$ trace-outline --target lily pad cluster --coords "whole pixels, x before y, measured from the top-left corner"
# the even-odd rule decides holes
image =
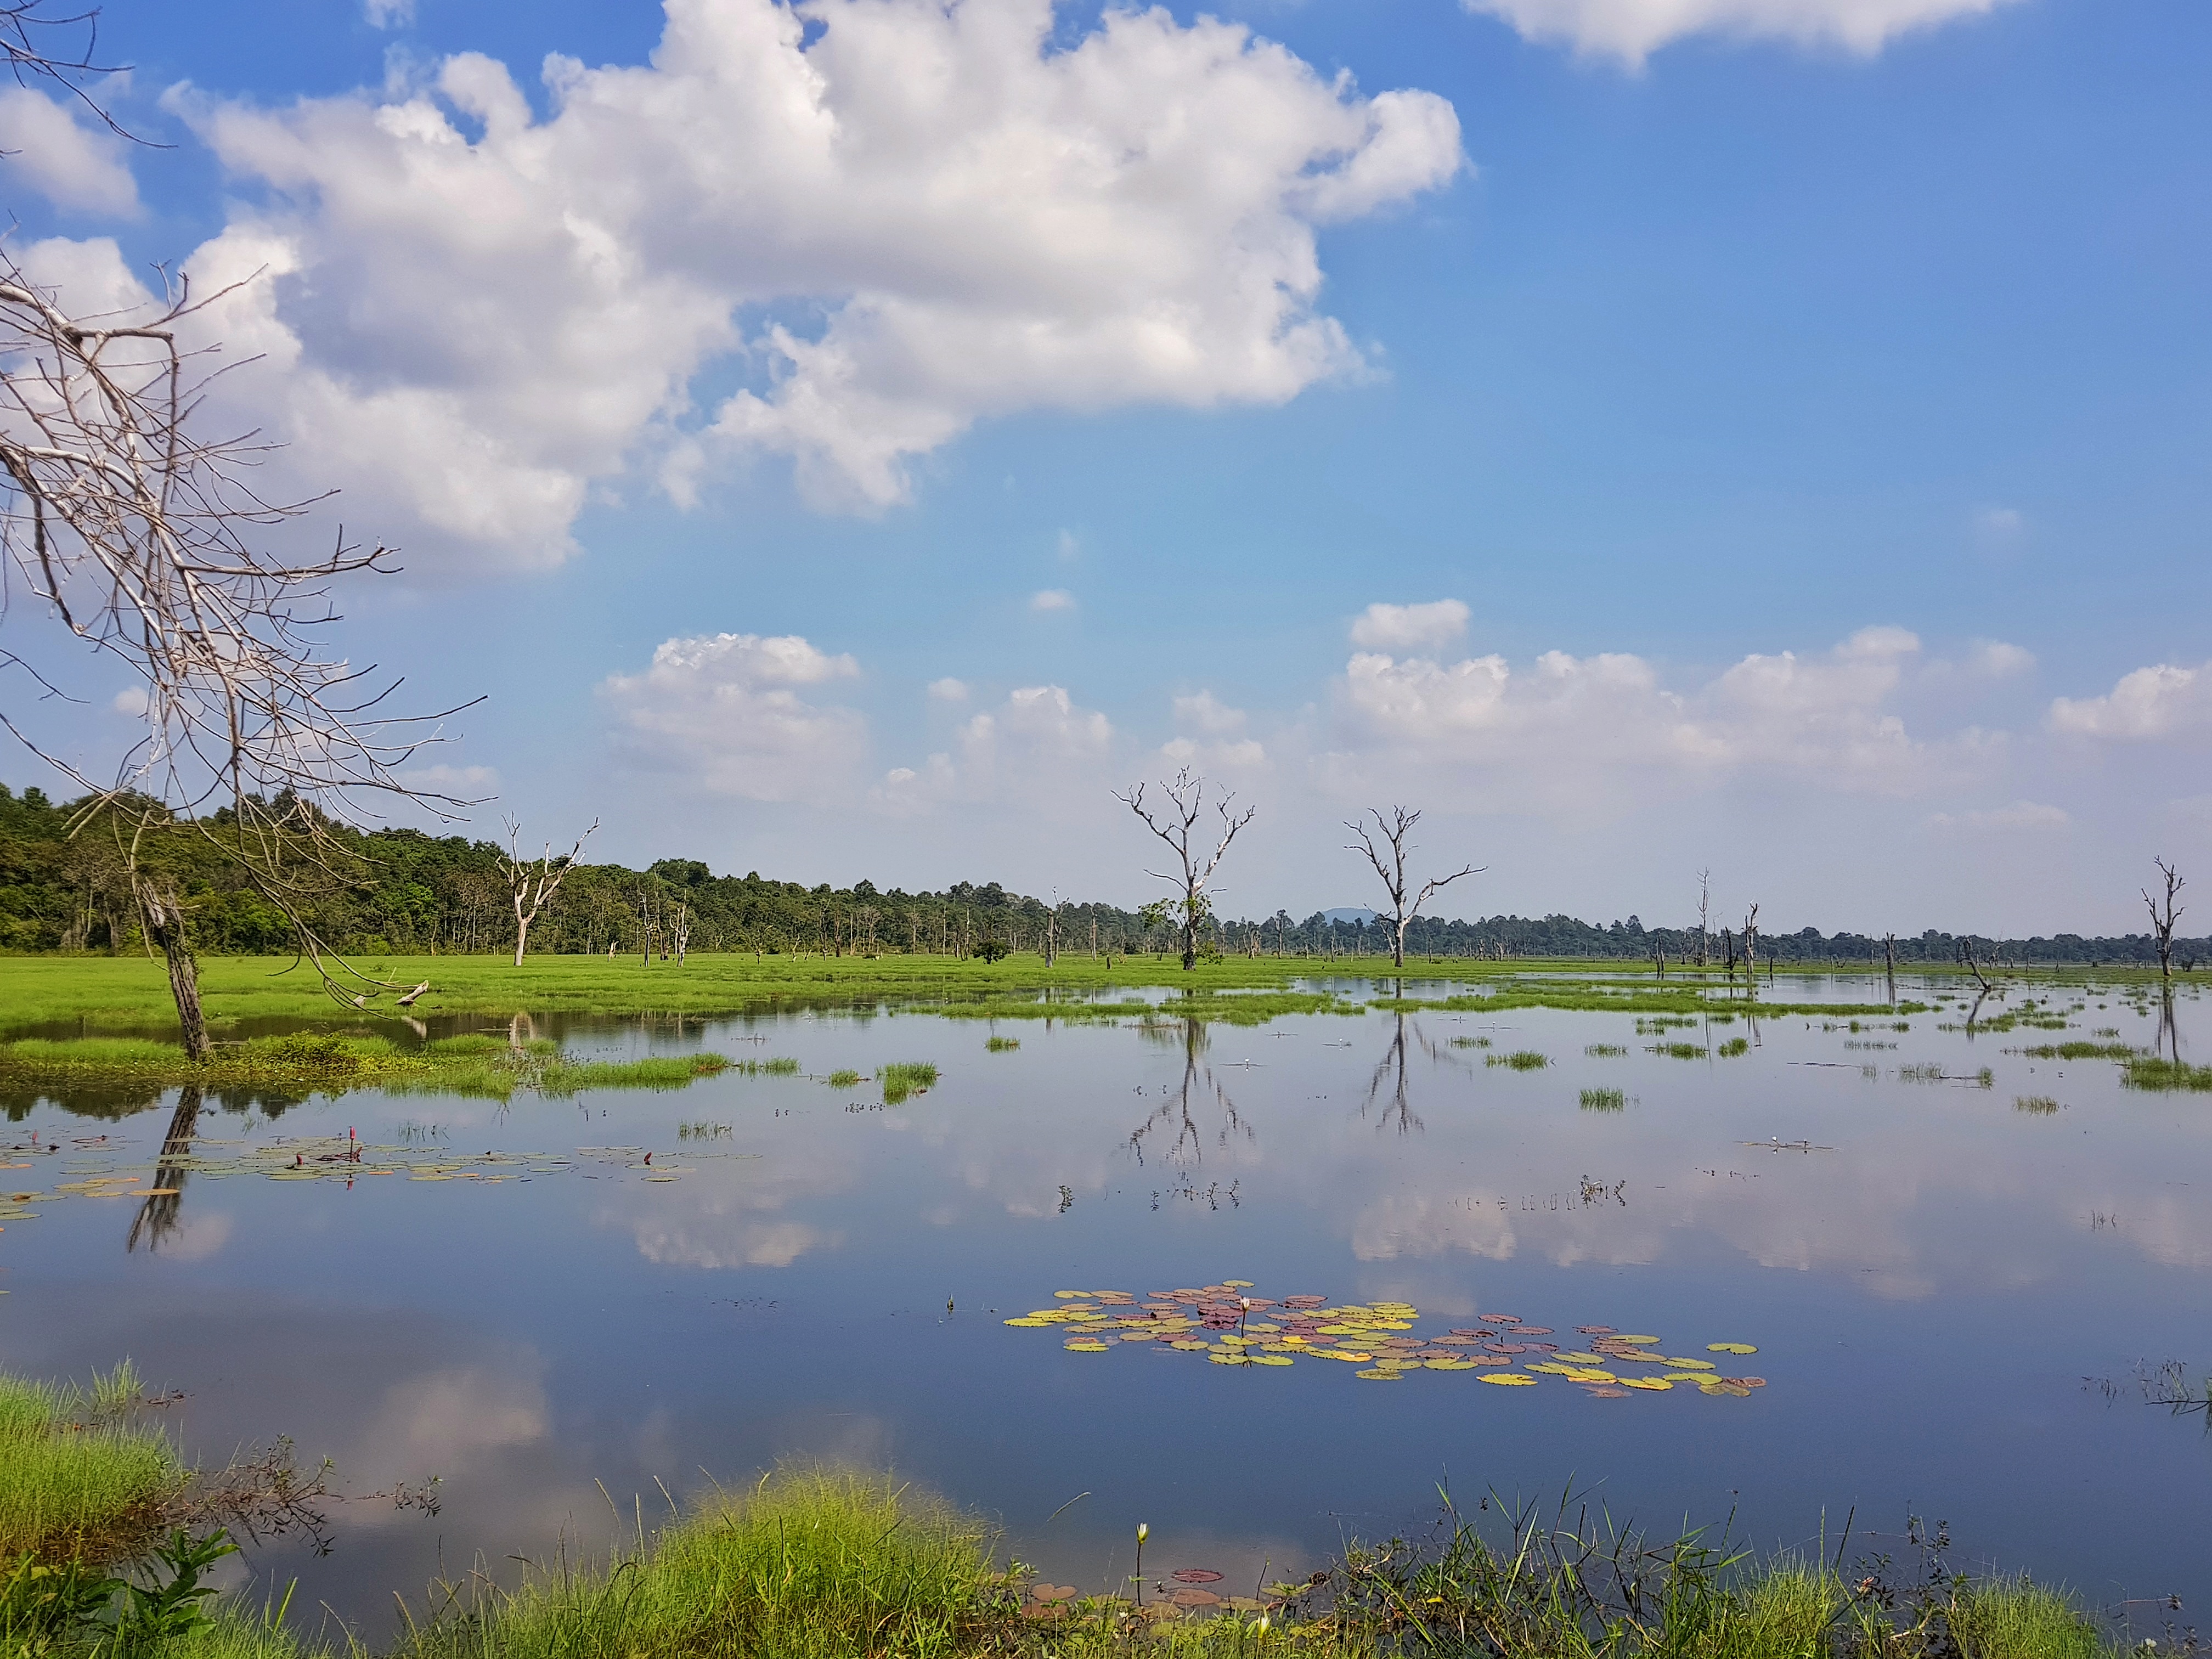
[[[1705,1344],[1702,1353],[1662,1353],[1663,1338],[1596,1324],[1575,1327],[1569,1343],[1553,1328],[1529,1323],[1516,1314],[1487,1313],[1468,1326],[1423,1333],[1414,1305],[1395,1301],[1334,1304],[1319,1294],[1255,1297],[1252,1281],[1228,1281],[1139,1294],[1121,1290],[1055,1290],[1053,1304],[1003,1322],[1018,1328],[1060,1330],[1066,1352],[1097,1355],[1127,1345],[1199,1356],[1222,1366],[1288,1368],[1302,1359],[1348,1363],[1363,1381],[1401,1381],[1419,1372],[1468,1372],[1484,1383],[1525,1389],[1553,1377],[1579,1385],[1593,1398],[1619,1398],[1692,1388],[1707,1396],[1744,1397],[1765,1384],[1764,1377],[1723,1374],[1722,1356],[1747,1356],[1759,1352],[1754,1345],[1732,1341]]]

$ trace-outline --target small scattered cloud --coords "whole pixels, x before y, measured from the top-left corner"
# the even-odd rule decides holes
[[[1632,66],[1640,65],[1649,54],[1677,40],[1705,33],[1782,40],[1808,46],[1837,46],[1870,56],[1898,36],[1952,21],[1985,15],[2008,0],[1462,0],[1468,11],[1501,18],[1528,39],[1565,42],[1586,53],[1613,57]]]
[[[1040,614],[1073,611],[1078,604],[1072,592],[1063,589],[1046,589],[1033,594],[1029,602],[1029,609]]]
[[[1444,647],[1464,633],[1470,613],[1468,606],[1458,599],[1448,599],[1427,603],[1401,605],[1380,603],[1371,604],[1353,623],[1349,633],[1352,643],[1364,649],[1382,651],[1434,650]]]
[[[118,692],[111,701],[111,708],[117,714],[133,718],[143,718],[149,708],[149,694],[143,687],[131,687]]]
[[[2193,668],[2161,664],[2137,669],[2122,677],[2108,694],[2083,699],[2056,698],[2051,706],[2046,722],[2054,732],[2077,737],[2138,741],[2173,736],[2212,726],[2212,661]]]
[[[0,161],[0,179],[27,183],[63,213],[93,217],[137,219],[142,210],[133,177],[125,160],[125,141],[92,119],[79,106],[60,103],[36,88],[19,85],[0,88],[0,149],[10,153]]]
[[[465,800],[480,799],[496,793],[501,782],[498,769],[489,766],[438,763],[405,769],[398,775],[400,781],[410,787]]]
[[[926,690],[931,701],[951,703],[964,702],[970,695],[970,688],[966,683],[956,678],[946,677],[930,682]]]
[[[380,29],[411,27],[415,20],[415,0],[364,0],[364,17],[370,27]]]
[[[2036,657],[2026,648],[2003,641],[1987,640],[1970,641],[1963,665],[1969,673],[1989,679],[2006,678],[2032,672],[2036,665]]]
[[[1176,724],[1210,736],[1241,731],[1247,722],[1246,712],[1228,707],[1220,702],[1210,690],[1202,690],[1192,696],[1175,697],[1173,705]]]
[[[2018,509],[2002,506],[1985,506],[1976,510],[1972,521],[1976,537],[1988,545],[2007,545],[2018,540],[2027,530],[2028,522],[2025,514]]]
[[[1063,528],[1058,533],[1056,543],[1056,554],[1061,562],[1074,563],[1081,557],[1081,545],[1078,538],[1069,530]]]
[[[1944,830],[1980,831],[2064,829],[2072,823],[2071,816],[2058,806],[2022,799],[1998,808],[1932,815],[1929,821],[1931,827]]]

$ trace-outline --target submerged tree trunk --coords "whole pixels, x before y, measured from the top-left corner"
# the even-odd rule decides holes
[[[165,962],[187,1057],[196,1062],[205,1060],[209,1051],[207,1032],[197,981],[197,964],[185,939],[183,916],[173,890],[156,888],[151,882],[140,878],[134,881],[140,910],[149,940],[161,949]]]

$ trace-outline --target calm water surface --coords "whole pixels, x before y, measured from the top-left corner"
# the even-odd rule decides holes
[[[2032,1060],[2019,1050],[2111,1030],[2148,1047],[2156,1008],[2107,989],[2014,989],[2069,1014],[2070,1030],[1960,1031],[1958,1003],[1887,1029],[1793,1016],[1640,1035],[1628,1016],[1544,1012],[1287,1018],[1263,1027],[1000,1025],[1018,1051],[987,1053],[983,1024],[907,1013],[566,1027],[572,1049],[795,1057],[809,1077],[723,1076],[677,1092],[489,1102],[362,1093],[277,1108],[204,1104],[190,1172],[153,1217],[130,1198],[63,1197],[0,1232],[0,1365],[79,1376],[125,1356],[185,1397],[171,1420],[203,1460],[283,1433],[356,1493],[441,1476],[436,1516],[368,1500],[339,1505],[331,1556],[275,1547],[254,1565],[381,1639],[398,1592],[483,1560],[602,1548],[639,1514],[797,1455],[892,1467],[1000,1517],[1021,1557],[1087,1589],[1125,1572],[1133,1523],[1152,1524],[1148,1566],[1209,1565],[1241,1582],[1307,1570],[1341,1540],[1424,1522],[1437,1487],[1530,1498],[1579,1481],[1620,1516],[1662,1528],[1724,1520],[1763,1546],[1833,1540],[1856,1505],[1853,1550],[1896,1547],[1908,1512],[1948,1520],[1962,1558],[2065,1579],[2095,1601],[2211,1593],[2212,1452],[2203,1420],[2142,1404],[2136,1367],[2204,1359],[2212,1234],[2212,1097],[2124,1091],[2112,1062]],[[1073,1355],[1058,1332],[1005,1326],[1062,1289],[1158,1291],[1235,1279],[1263,1295],[1413,1303],[1426,1332],[1503,1312],[1571,1334],[1583,1323],[1660,1335],[1675,1355],[1740,1340],[1768,1386],[1741,1400],[1677,1390],[1600,1400],[1559,1379],[1514,1389],[1433,1371],[1385,1385],[1319,1358],[1262,1370],[1135,1345]],[[24,1102],[0,1137],[24,1191],[108,1174],[153,1183],[176,1096],[113,1121]],[[287,1138],[346,1136],[496,1179],[270,1179]],[[941,1084],[898,1107],[819,1079],[899,1060],[934,1061]],[[2182,993],[2172,1044],[2212,1036],[2194,992]],[[1791,997],[1878,998],[1880,981],[1839,980]],[[1547,1054],[1541,1071],[1485,1064],[1514,1049]],[[1623,1110],[1584,1109],[1584,1089],[1622,1091]]]

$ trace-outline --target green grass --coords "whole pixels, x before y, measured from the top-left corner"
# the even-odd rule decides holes
[[[141,1391],[137,1376],[126,1364],[87,1389],[45,1384],[0,1374],[0,1562],[29,1554],[41,1560],[104,1564],[132,1554],[159,1527],[162,1505],[180,1490],[185,1474],[167,1436],[129,1423],[130,1406]]]
[[[1018,1050],[1021,1045],[1020,1039],[997,1036],[993,1036],[988,1039],[985,1045],[987,1052],[1003,1053]]]
[[[1092,1012],[1097,994],[1171,987],[1166,1012],[1232,1024],[1257,1024],[1285,1013],[1498,1010],[1538,1007],[1691,1017],[1746,1006],[1741,993],[1697,981],[1653,982],[1624,963],[1546,960],[1540,965],[1453,957],[1395,976],[1372,958],[1329,963],[1312,957],[1225,957],[1186,973],[1174,957],[1141,955],[1105,963],[1066,954],[1048,970],[1036,955],[1017,955],[995,963],[924,955],[867,958],[694,953],[684,966],[588,956],[532,956],[519,968],[500,955],[359,957],[356,968],[395,987],[431,986],[412,1006],[416,1015],[714,1013],[912,1001],[980,1018],[1127,1018],[1130,1012]],[[142,957],[0,957],[0,1036],[64,1026],[91,1035],[172,1035],[175,1021],[162,966]],[[397,1021],[390,993],[376,994],[360,1010],[336,1004],[309,969],[289,958],[207,957],[199,964],[204,1006],[218,1034],[246,1019]],[[1445,994],[1390,998],[1370,1004],[1333,993],[1291,988],[1319,975],[1358,975]],[[1805,1004],[1759,1000],[1756,1011],[1834,1018],[1922,1012],[1925,1004]],[[1823,963],[1802,971],[1823,977],[1833,970]]]
[[[1455,1036],[1450,1039],[1452,1047],[1486,1049],[1492,1047],[1492,1039],[1483,1036]]]
[[[1716,1051],[1720,1056],[1730,1058],[1741,1056],[1748,1053],[1751,1046],[1747,1039],[1735,1036],[1722,1043]]]
[[[1504,1066],[1516,1071],[1531,1071],[1543,1069],[1550,1064],[1549,1057],[1534,1050],[1519,1050],[1503,1054],[1486,1055],[1485,1066]]]
[[[1602,1088],[1589,1088],[1580,1091],[1579,1103],[1580,1109],[1592,1111],[1618,1112],[1624,1110],[1626,1103],[1625,1092],[1620,1089]]]
[[[2150,1091],[2212,1091],[2212,1065],[2197,1066],[2152,1056],[2133,1055],[2124,1062],[2123,1080],[2126,1087]]]
[[[2053,1098],[2046,1096],[2017,1097],[2013,1103],[2014,1110],[2031,1115],[2055,1115],[2061,1109],[2060,1103]]]
[[[400,1094],[446,1094],[504,1099],[524,1089],[562,1098],[588,1089],[672,1090],[726,1070],[795,1072],[796,1061],[733,1061],[716,1053],[697,1053],[624,1061],[570,1060],[550,1039],[533,1039],[518,1047],[492,1034],[469,1034],[436,1039],[408,1051],[380,1035],[303,1032],[219,1045],[204,1063],[194,1065],[176,1045],[131,1038],[24,1039],[0,1045],[0,1083],[54,1086],[135,1082],[154,1089],[187,1083],[215,1087],[257,1086],[337,1094],[352,1088],[374,1087]]]
[[[827,1085],[837,1089],[849,1089],[856,1086],[863,1080],[863,1074],[859,1071],[849,1068],[841,1068],[831,1073],[826,1079]]]
[[[2135,1056],[2136,1051],[2126,1043],[2075,1041],[2059,1044],[2044,1044],[2023,1048],[2020,1051],[2025,1057],[2045,1060],[2078,1060],[2094,1059],[2109,1059],[2124,1061]]]
[[[1708,1052],[1702,1045],[1687,1042],[1673,1042],[1648,1046],[1646,1053],[1678,1060],[1697,1060],[1707,1057]]]
[[[643,1539],[604,1571],[537,1571],[514,1593],[486,1592],[465,1617],[421,1622],[395,1650],[405,1659],[559,1659],[584,1655],[815,1659],[867,1656],[914,1659],[982,1650],[986,1631],[1016,1621],[1017,1595],[992,1560],[992,1535],[980,1521],[883,1477],[831,1471],[794,1471],[768,1479],[741,1496],[718,1498],[648,1545]]]
[[[1586,1057],[1597,1058],[1625,1057],[1628,1052],[1626,1047],[1615,1044],[1599,1042],[1586,1045],[1583,1051]]]
[[[886,1065],[878,1074],[886,1105],[902,1104],[912,1094],[925,1091],[937,1084],[939,1074],[937,1066],[926,1062],[897,1062]]]

